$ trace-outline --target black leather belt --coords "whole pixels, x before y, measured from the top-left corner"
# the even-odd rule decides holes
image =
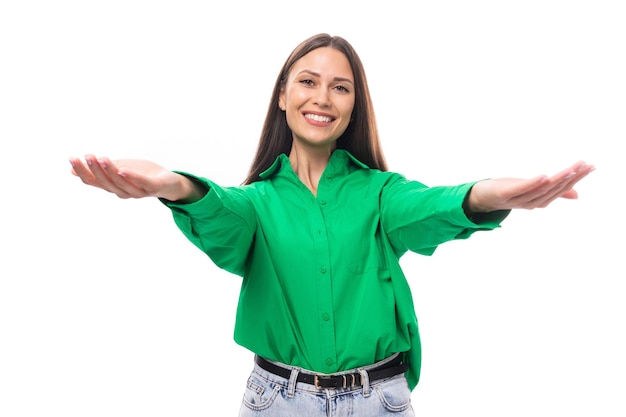
[[[361,373],[357,372],[327,375],[328,374],[316,374],[300,371],[297,377],[297,382],[301,382],[313,385],[319,389],[333,389],[353,387],[357,387],[362,385]],[[369,380],[371,382],[390,377],[403,373],[408,369],[408,364],[402,362],[402,355],[398,354],[393,360],[379,366],[373,368],[367,369]],[[291,375],[291,369],[280,366],[265,359],[259,356],[255,356],[255,361],[262,369],[286,379],[289,379]]]

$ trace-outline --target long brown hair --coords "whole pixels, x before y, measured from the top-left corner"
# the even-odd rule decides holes
[[[349,61],[354,76],[355,102],[352,114],[352,119],[346,130],[337,141],[336,149],[346,149],[359,160],[370,167],[386,171],[387,167],[386,161],[380,145],[378,131],[366,76],[361,60],[352,46],[343,38],[322,33],[313,36],[300,43],[292,52],[283,65],[275,84],[255,156],[244,184],[249,184],[260,180],[259,174],[269,168],[279,154],[283,153],[289,154],[292,144],[292,133],[287,123],[284,112],[278,108],[279,92],[286,82],[290,71],[298,60],[313,50],[322,47],[331,47],[343,53]]]

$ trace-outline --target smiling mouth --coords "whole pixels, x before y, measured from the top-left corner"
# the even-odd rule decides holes
[[[318,122],[322,122],[327,123],[332,122],[334,119],[330,117],[326,116],[323,116],[309,113],[304,115],[305,118]]]

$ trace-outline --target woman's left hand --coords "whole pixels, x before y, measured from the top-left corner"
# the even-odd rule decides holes
[[[498,210],[544,208],[558,198],[577,199],[579,194],[572,187],[596,168],[581,161],[551,177],[543,175],[530,179],[508,178],[498,178],[480,181],[474,185],[467,201],[470,212],[488,212]]]

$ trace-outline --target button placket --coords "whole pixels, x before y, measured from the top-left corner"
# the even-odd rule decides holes
[[[334,318],[331,313],[333,308],[332,273],[327,235],[327,230],[329,226],[326,222],[326,213],[329,208],[327,197],[333,194],[329,192],[329,187],[328,174],[321,178],[318,188],[317,198],[318,216],[313,230],[318,231],[317,236],[319,244],[315,254],[318,265],[318,271],[316,305],[316,312],[319,322],[320,338],[319,342],[322,364],[327,367],[327,372],[331,373],[334,369],[336,363],[337,353],[337,347],[335,343],[335,327]]]

